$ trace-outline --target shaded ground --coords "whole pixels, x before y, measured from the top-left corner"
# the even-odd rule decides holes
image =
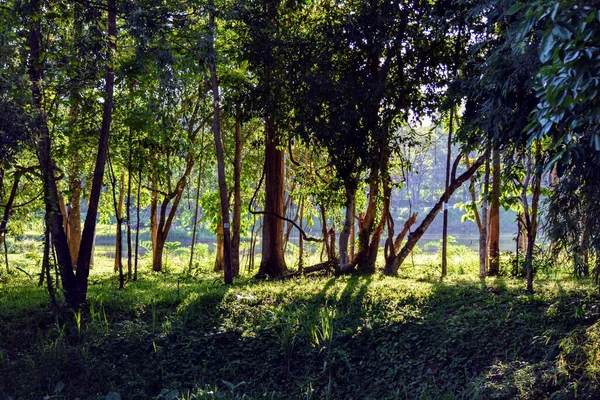
[[[523,281],[454,279],[442,282],[373,276],[334,277],[257,283],[246,279],[227,288],[213,274],[197,276],[149,275],[123,292],[116,291],[111,275],[96,277],[90,291],[90,308],[79,315],[69,311],[58,318],[49,315],[46,293],[26,281],[13,279],[0,285],[0,398],[39,399],[47,395],[68,399],[104,399],[108,393],[119,393],[122,399],[179,398],[321,398],[343,399],[422,398],[473,398],[524,399],[593,397],[600,389],[600,367],[599,298],[591,285],[573,282],[537,282],[538,291],[533,297],[523,293]]]

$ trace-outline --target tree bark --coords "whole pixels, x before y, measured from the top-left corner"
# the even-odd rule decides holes
[[[190,259],[188,268],[188,272],[191,273],[193,268],[194,251],[195,247],[197,228],[200,191],[202,182],[202,178],[204,171],[203,154],[204,156],[204,131],[202,131],[201,142],[201,150],[200,157],[196,190],[195,201],[195,206],[193,224],[193,232],[191,246]]]
[[[447,235],[448,227],[448,209],[449,193],[448,189],[450,182],[451,154],[451,150],[453,127],[453,116],[454,112],[453,107],[450,111],[450,118],[449,131],[447,141],[447,154],[446,163],[445,186],[445,192],[446,196],[444,200],[443,209],[443,220],[442,243],[442,265],[441,276],[444,277],[447,275],[447,243],[448,233]]]
[[[488,236],[489,240],[489,267],[488,276],[497,276],[500,272],[500,253],[499,246],[500,224],[500,217],[499,213],[500,209],[500,152],[495,148],[492,153],[492,180],[491,201],[489,217],[489,227],[490,231]]]
[[[17,170],[14,174],[14,178],[10,193],[6,203],[4,207],[4,211],[2,219],[0,222],[0,239],[2,243],[4,250],[4,255],[5,265],[7,273],[9,272],[9,264],[7,250],[6,240],[7,226],[8,222],[17,193],[18,188],[22,172]],[[0,194],[2,188],[0,186]]]
[[[242,148],[241,125],[241,110],[238,104],[236,108],[235,135],[234,169],[234,199],[232,221],[232,241],[231,245],[232,261],[232,278],[239,276],[240,268],[240,244],[241,214],[242,201],[241,196],[241,184],[242,162]]]
[[[225,176],[225,166],[222,140],[220,116],[220,98],[216,66],[216,56],[214,47],[215,33],[215,17],[214,0],[209,0],[209,26],[210,34],[209,65],[210,77],[213,95],[213,113],[214,117],[213,124],[213,132],[217,157],[217,168],[221,210],[221,219],[223,224],[224,242],[224,276],[225,284],[231,284],[233,280],[231,245],[229,210],[229,204]]]
[[[70,189],[71,195],[69,199],[68,220],[67,218],[69,248],[73,266],[76,266],[81,242],[81,194],[82,184],[80,179],[76,178],[72,178],[70,181]]]
[[[41,47],[41,20],[38,18],[31,22],[31,30],[28,37],[29,57],[28,71],[31,87],[33,108],[37,111],[35,126],[39,138],[37,142],[37,155],[42,173],[44,190],[46,225],[50,231],[50,235],[53,243],[57,250],[57,256],[66,300],[70,306],[77,307],[85,298],[78,295],[77,281],[73,268],[66,235],[63,226],[63,218],[60,210],[58,192],[54,172],[54,162],[51,156],[51,143],[46,114],[43,105],[42,89],[43,73]],[[33,2],[32,7],[32,14],[39,14],[41,10],[40,2]],[[44,252],[44,265],[49,265],[49,250]]]
[[[153,258],[154,260],[154,255],[157,244],[158,228],[158,195],[157,178],[154,173],[152,177],[151,190],[150,213],[150,233],[152,245]]]
[[[223,224],[221,220],[217,223],[216,237],[215,260],[213,269],[215,272],[224,271],[224,233]]]
[[[480,263],[480,277],[484,278],[487,274],[488,268],[488,212],[489,184],[490,169],[489,166],[489,156],[490,148],[488,144],[488,150],[486,151],[485,168],[484,179],[483,198],[481,216],[481,220],[480,243],[479,247]]]
[[[138,172],[138,183],[136,201],[136,222],[135,245],[135,252],[134,269],[133,280],[137,282],[138,274],[138,270],[139,248],[139,242],[140,220],[140,203],[142,179],[142,172],[141,167]]]
[[[123,211],[124,195],[125,194],[124,187],[124,181],[125,177],[124,172],[121,172],[119,183],[119,192],[115,210],[117,222],[116,231],[115,250],[114,271],[119,271],[121,274],[122,268],[122,250],[123,246],[122,233]],[[113,186],[113,192],[117,189]]]
[[[78,258],[77,271],[77,287],[75,293],[70,294],[73,305],[81,304],[86,301],[90,264],[94,242],[97,215],[105,167],[107,158],[114,101],[113,97],[115,76],[113,66],[117,45],[116,8],[115,0],[108,0],[108,37],[109,47],[105,79],[105,100],[103,106],[103,112],[100,136],[96,161],[89,199],[88,210],[82,234],[82,240]],[[59,260],[61,256],[57,253]]]
[[[345,212],[345,218],[344,225],[339,237],[340,268],[341,271],[345,273],[350,272],[353,268],[352,260],[348,253],[348,246],[353,228],[356,199],[356,194],[358,183],[358,179],[349,179],[345,184],[345,193],[346,197]]]
[[[126,224],[127,246],[127,278],[129,281],[132,280],[133,273],[132,258],[132,244],[131,221],[131,212],[132,170],[132,156],[131,141],[130,144],[129,150],[128,169],[127,197],[126,210],[126,218],[125,218],[127,225]]]
[[[370,186],[368,203],[366,212],[360,214],[358,228],[359,226],[358,237],[358,252],[357,252],[354,260],[360,272],[370,273],[375,271],[374,265],[371,265],[370,261],[371,257],[369,253],[370,247],[370,241],[377,209],[377,198],[379,194],[379,169],[375,167],[371,168],[370,181]]]
[[[284,221],[276,216],[283,215],[284,201],[284,152],[278,148],[280,144],[275,124],[269,115],[265,119],[266,146],[265,151],[265,203],[263,224],[262,257],[257,277],[274,277],[281,276],[287,270],[284,256],[283,237]]]

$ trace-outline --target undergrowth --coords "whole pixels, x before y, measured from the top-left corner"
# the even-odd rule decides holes
[[[395,398],[418,399],[523,399],[593,397],[600,389],[600,322],[599,298],[591,284],[570,280],[537,280],[535,295],[525,294],[523,281],[504,278],[476,280],[476,265],[455,263],[450,277],[440,282],[435,259],[426,254],[417,255],[417,263],[408,263],[397,279],[380,275],[301,278],[278,281],[255,281],[247,275],[228,286],[223,285],[219,276],[202,269],[190,276],[172,267],[167,274],[144,273],[137,282],[130,282],[124,291],[116,290],[116,276],[109,272],[110,262],[92,271],[88,305],[80,311],[65,311],[57,317],[50,314],[47,293],[22,274],[5,275],[0,287],[0,399],[210,399],[214,398],[387,399]],[[458,258],[463,248],[450,255]]]

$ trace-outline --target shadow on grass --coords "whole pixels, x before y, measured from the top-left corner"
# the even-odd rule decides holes
[[[520,284],[507,280],[489,280],[484,287],[479,280],[436,283],[370,276],[351,276],[271,282],[240,281],[229,288],[213,280],[178,279],[158,277],[134,284],[121,293],[109,285],[94,286],[89,293],[96,313],[103,307],[108,319],[86,315],[79,335],[72,318],[42,327],[41,338],[28,344],[13,342],[21,356],[0,361],[0,390],[16,398],[33,398],[52,393],[59,381],[66,384],[58,396],[88,398],[114,391],[129,399],[157,397],[163,389],[176,389],[182,392],[216,391],[231,399],[244,392],[249,398],[332,398],[336,399],[441,398],[543,398],[554,392],[573,397],[574,378],[579,379],[579,395],[591,394],[596,387],[585,374],[572,377],[560,373],[558,363],[561,357],[582,357],[577,348],[565,350],[565,341],[580,343],[588,338],[588,328],[598,320],[598,296],[582,296],[577,290],[549,284],[533,296],[525,295]]]

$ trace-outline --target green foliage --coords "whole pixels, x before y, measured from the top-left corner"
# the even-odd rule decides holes
[[[117,277],[111,272],[112,264],[93,271],[88,308],[51,318],[43,288],[36,288],[20,275],[9,276],[10,282],[0,284],[0,344],[0,392],[20,399],[45,395],[61,398],[105,398],[107,393],[117,393],[122,397],[197,399],[228,398],[390,398],[538,398],[542,392],[559,392],[566,396],[588,396],[599,388],[597,320],[600,316],[594,287],[582,282],[539,279],[535,296],[524,296],[521,280],[490,279],[483,287],[477,277],[476,259],[473,271],[460,276],[452,269],[447,280],[358,276],[259,282],[243,277],[232,286],[222,286],[216,274],[205,272],[200,276],[179,276],[174,266],[169,274],[144,274],[142,280],[130,283],[126,291],[115,291]],[[415,264],[435,263],[436,255],[417,254]],[[459,246],[450,249],[453,256],[469,256]],[[78,370],[77,381],[70,378],[69,371]]]

